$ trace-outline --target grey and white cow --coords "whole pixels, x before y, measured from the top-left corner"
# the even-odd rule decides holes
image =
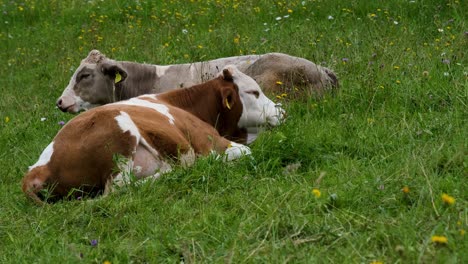
[[[319,66],[305,59],[280,53],[271,53],[260,55],[248,55],[224,58],[208,61],[184,64],[162,65],[145,64],[123,61],[118,61],[108,58],[98,50],[92,50],[76,70],[61,96],[57,101],[58,108],[64,112],[74,113],[94,107],[150,93],[159,93],[173,89],[188,87],[214,78],[220,70],[227,65],[234,65],[242,72],[253,78],[266,93],[282,93],[281,87],[306,87],[306,94],[321,94],[326,90],[335,90],[338,86],[338,81],[336,76],[330,69]],[[257,98],[260,93],[256,93]]]

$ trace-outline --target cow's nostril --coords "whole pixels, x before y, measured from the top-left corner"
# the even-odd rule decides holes
[[[58,100],[56,105],[59,107],[62,105],[62,99],[60,99]]]

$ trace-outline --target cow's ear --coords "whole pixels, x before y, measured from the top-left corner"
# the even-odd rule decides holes
[[[112,79],[113,79],[115,83],[118,83],[123,81],[126,79],[127,75],[126,71],[121,67],[117,64],[113,63],[104,63],[102,64],[101,65],[101,70],[103,73],[103,74],[108,76]]]
[[[236,103],[235,91],[231,88],[226,88],[222,90],[222,103],[223,107],[228,109],[229,110],[233,109],[232,108]]]

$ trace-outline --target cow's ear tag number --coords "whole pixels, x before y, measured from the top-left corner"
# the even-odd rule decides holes
[[[122,79],[122,77],[119,72],[116,72],[115,77],[115,83],[117,83],[121,81]]]

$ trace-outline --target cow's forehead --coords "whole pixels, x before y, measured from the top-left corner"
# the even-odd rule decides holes
[[[84,70],[92,70],[96,69],[97,65],[98,64],[85,63],[81,63],[79,67],[76,70],[73,76],[74,79],[78,74]]]
[[[242,92],[246,90],[260,90],[260,88],[257,82],[256,82],[251,78],[246,75],[237,75],[232,79],[234,79],[234,83],[238,86],[240,92]]]

